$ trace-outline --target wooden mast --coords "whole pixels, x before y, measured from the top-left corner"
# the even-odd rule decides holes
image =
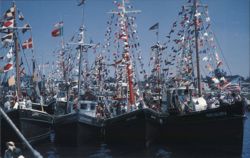
[[[14,39],[14,46],[16,61],[15,59],[16,71],[16,79],[17,83],[16,81],[17,85],[16,83],[17,97],[17,101],[19,101],[19,99],[21,96],[20,80],[20,70],[19,63],[20,65],[19,60],[20,60],[19,53],[18,40],[17,36],[17,32],[16,29],[13,33]],[[13,12],[14,20],[14,28],[18,27],[17,26],[16,19],[16,6],[14,2],[13,1],[14,14]]]
[[[129,102],[128,106],[134,105],[135,103],[135,98],[133,88],[134,90],[132,78],[133,76],[133,69],[130,59],[128,39],[128,29],[127,31],[128,24],[127,24],[125,15],[126,13],[125,3],[124,0],[122,0],[122,11],[124,14],[124,16],[121,16],[124,25],[125,31],[125,37],[126,37],[124,41],[125,45],[123,46],[125,46],[123,54],[123,58],[125,59],[127,66],[126,64],[127,74],[129,89]],[[128,109],[130,109],[129,107]]]
[[[122,0],[122,5],[117,9],[121,9],[121,12],[111,12],[109,13],[114,13],[120,15],[121,19],[122,22],[123,20],[123,26],[124,30],[122,30],[123,36],[125,37],[124,40],[124,47],[123,58],[126,63],[126,67],[128,83],[128,89],[129,87],[128,93],[129,97],[128,98],[129,103],[128,106],[134,105],[135,103],[135,98],[133,88],[133,70],[130,58],[129,50],[128,37],[128,29],[127,31],[128,24],[126,23],[126,19],[125,15],[129,13],[136,13],[140,12],[139,10],[135,10],[127,11],[126,9],[124,0]],[[128,109],[130,109],[129,106]]]
[[[198,20],[196,15],[197,11],[197,5],[198,7],[197,0],[194,0],[193,6],[194,8],[194,18],[195,34],[195,41],[196,57],[197,73],[197,78],[198,94],[200,98],[201,96],[201,80],[200,71],[199,56],[199,47],[198,43],[199,45],[198,38],[199,34],[198,29],[198,25],[197,27]]]
[[[129,52],[127,51],[125,51],[124,54],[125,61],[127,62],[127,66],[126,66],[128,78],[129,92],[129,104],[127,105],[131,106],[129,105],[133,105],[135,104],[135,100],[133,88],[133,83],[132,79],[133,75],[133,71],[129,55]]]

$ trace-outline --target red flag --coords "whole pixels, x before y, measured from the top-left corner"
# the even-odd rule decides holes
[[[14,24],[14,19],[10,19],[12,20],[9,20],[3,23],[3,28],[13,28]]]
[[[54,30],[51,32],[51,34],[53,37],[57,37],[62,35],[62,28],[58,28]]]
[[[54,25],[54,29],[51,33],[52,36],[55,37],[62,36],[63,34],[63,24],[64,24],[62,20],[61,22],[59,22]]]
[[[32,38],[29,38],[29,39],[25,41],[22,45],[23,50],[24,49],[28,49],[33,47],[33,43]]]
[[[4,72],[7,72],[13,68],[13,64],[11,63],[9,63],[5,65],[4,68]]]

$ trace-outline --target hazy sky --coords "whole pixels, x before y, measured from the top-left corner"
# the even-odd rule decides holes
[[[211,26],[219,41],[220,46],[230,67],[233,74],[239,74],[245,77],[249,76],[249,56],[250,52],[249,47],[249,23],[250,15],[249,10],[250,0],[202,0],[201,2],[208,5],[209,13],[211,20]],[[66,41],[77,31],[81,23],[82,11],[81,7],[76,6],[78,0],[16,0],[17,7],[23,14],[26,20],[31,25],[35,48],[36,55],[39,61],[44,63],[48,61],[52,62],[54,59],[52,51],[59,47],[60,38],[55,38],[51,37],[51,32],[54,24],[59,21],[64,20],[64,37]],[[130,0],[130,3],[135,7],[133,8],[143,11],[137,15],[137,28],[140,40],[141,47],[145,58],[145,62],[148,63],[148,57],[150,54],[150,47],[155,40],[155,33],[148,31],[149,27],[158,22],[160,23],[160,40],[164,42],[166,41],[166,36],[170,30],[172,24],[178,16],[181,6],[187,2],[187,0]],[[106,31],[108,16],[111,16],[107,12],[115,8],[112,0],[87,0],[85,7],[85,17],[84,21],[87,28],[87,37],[92,39],[96,43],[104,41],[104,35]],[[8,0],[0,0],[0,11],[2,15],[11,5],[12,1]],[[29,35],[27,33],[23,39],[27,39]]]

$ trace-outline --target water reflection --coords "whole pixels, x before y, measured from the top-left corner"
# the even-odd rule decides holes
[[[100,149],[99,149],[93,153],[89,155],[89,158],[112,158],[111,154],[111,150],[109,149],[108,148],[106,144],[101,144],[100,147]]]
[[[241,155],[233,155],[228,152],[217,151],[211,150],[202,150],[194,148],[192,149],[185,150],[182,148],[170,149],[165,146],[158,145],[152,146],[149,148],[142,148],[134,146],[110,146],[106,144],[101,144],[97,146],[90,146],[72,147],[68,147],[58,146],[55,148],[49,148],[50,150],[46,152],[48,154],[43,156],[45,157],[52,158],[68,158],[72,157],[76,158],[81,157],[96,158],[117,158],[115,157],[124,158],[184,158],[182,157],[189,158],[193,158],[197,157],[210,158],[210,157],[217,158],[234,158],[241,157]]]

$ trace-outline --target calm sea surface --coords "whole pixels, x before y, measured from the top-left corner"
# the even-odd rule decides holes
[[[245,122],[244,137],[243,148],[242,155],[235,156],[230,154],[231,153],[216,151],[218,152],[210,151],[203,151],[191,150],[189,147],[189,150],[178,149],[174,151],[169,150],[166,146],[158,145],[154,145],[147,149],[142,149],[135,146],[131,147],[127,146],[123,146],[117,147],[119,146],[112,147],[105,144],[100,144],[88,146],[73,147],[65,146],[56,146],[52,143],[42,143],[33,147],[40,152],[45,158],[85,158],[83,157],[92,158],[137,158],[180,158],[184,157],[193,158],[223,158],[235,157],[250,158],[250,112],[247,112],[246,114],[248,118]]]

